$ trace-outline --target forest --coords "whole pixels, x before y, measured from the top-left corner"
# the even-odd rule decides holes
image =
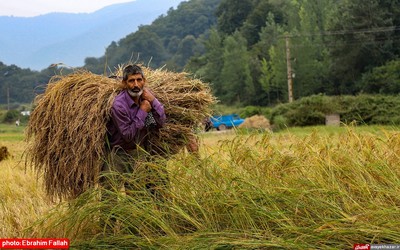
[[[162,67],[174,71],[185,71],[211,84],[214,95],[224,104],[242,107],[251,105],[256,106],[272,106],[289,101],[288,78],[292,80],[292,94],[294,100],[317,94],[330,96],[370,94],[397,95],[400,91],[400,0],[394,0],[258,0],[191,0],[182,3],[175,9],[170,9],[167,14],[159,17],[151,24],[140,26],[138,30],[122,39],[111,43],[106,49],[104,55],[98,58],[90,57],[86,58],[84,68],[98,74],[111,74],[116,66],[129,62],[139,62],[154,68]],[[30,103],[36,95],[42,91],[51,77],[56,74],[66,74],[72,70],[60,65],[51,65],[39,72],[0,63],[0,104],[10,103]]]

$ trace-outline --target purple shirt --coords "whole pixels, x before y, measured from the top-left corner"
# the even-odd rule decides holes
[[[124,90],[116,96],[111,109],[111,120],[107,125],[108,137],[112,148],[118,146],[122,147],[125,150],[135,149],[137,145],[143,146],[144,140],[143,140],[148,132],[145,126],[145,119],[148,113],[144,111],[135,103],[126,90]],[[156,99],[151,102],[152,109],[151,111],[158,127],[161,127],[165,124],[166,118],[163,105]]]

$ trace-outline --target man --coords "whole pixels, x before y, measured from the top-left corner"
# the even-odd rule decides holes
[[[108,137],[108,146],[109,152],[105,164],[103,164],[103,175],[100,180],[101,185],[108,190],[118,191],[123,184],[127,193],[133,189],[132,185],[120,174],[134,174],[138,167],[136,163],[145,157],[148,144],[147,135],[153,131],[163,126],[166,120],[166,117],[163,106],[151,92],[145,87],[146,83],[146,79],[142,70],[138,65],[129,65],[123,69],[122,83],[124,87],[123,91],[116,96],[111,109],[111,118],[107,125]],[[146,184],[146,186],[154,195],[154,185]],[[102,199],[113,198],[106,195]]]

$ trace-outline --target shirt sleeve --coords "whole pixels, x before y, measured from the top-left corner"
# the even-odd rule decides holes
[[[166,117],[164,107],[158,100],[158,99],[155,98],[152,102],[151,104],[152,106],[152,111],[153,116],[157,123],[159,127],[165,126],[164,125],[166,121]]]
[[[136,115],[132,120],[130,117],[127,108],[119,105],[111,108],[111,116],[114,121],[117,128],[122,136],[123,140],[128,143],[135,142],[135,137],[139,130],[144,127],[144,123],[147,113],[141,109],[139,109]]]

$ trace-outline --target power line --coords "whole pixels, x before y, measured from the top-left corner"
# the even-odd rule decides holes
[[[400,41],[400,36],[398,35],[387,38],[364,39],[361,38],[359,39],[353,39],[341,40],[340,42],[334,41],[329,41],[324,43],[322,42],[309,41],[306,43],[299,43],[292,45],[293,48],[300,47],[329,47],[333,48],[334,47],[343,46],[343,44],[350,46],[357,46],[361,44],[378,45],[380,45],[385,43],[389,41],[396,42]]]
[[[299,37],[320,36],[328,36],[339,35],[354,34],[375,33],[387,32],[400,31],[400,26],[390,26],[386,27],[379,27],[366,29],[352,30],[345,30],[331,31],[327,31],[315,33],[302,33],[294,34],[282,35],[277,38],[282,38],[291,37],[289,38],[295,37]]]

